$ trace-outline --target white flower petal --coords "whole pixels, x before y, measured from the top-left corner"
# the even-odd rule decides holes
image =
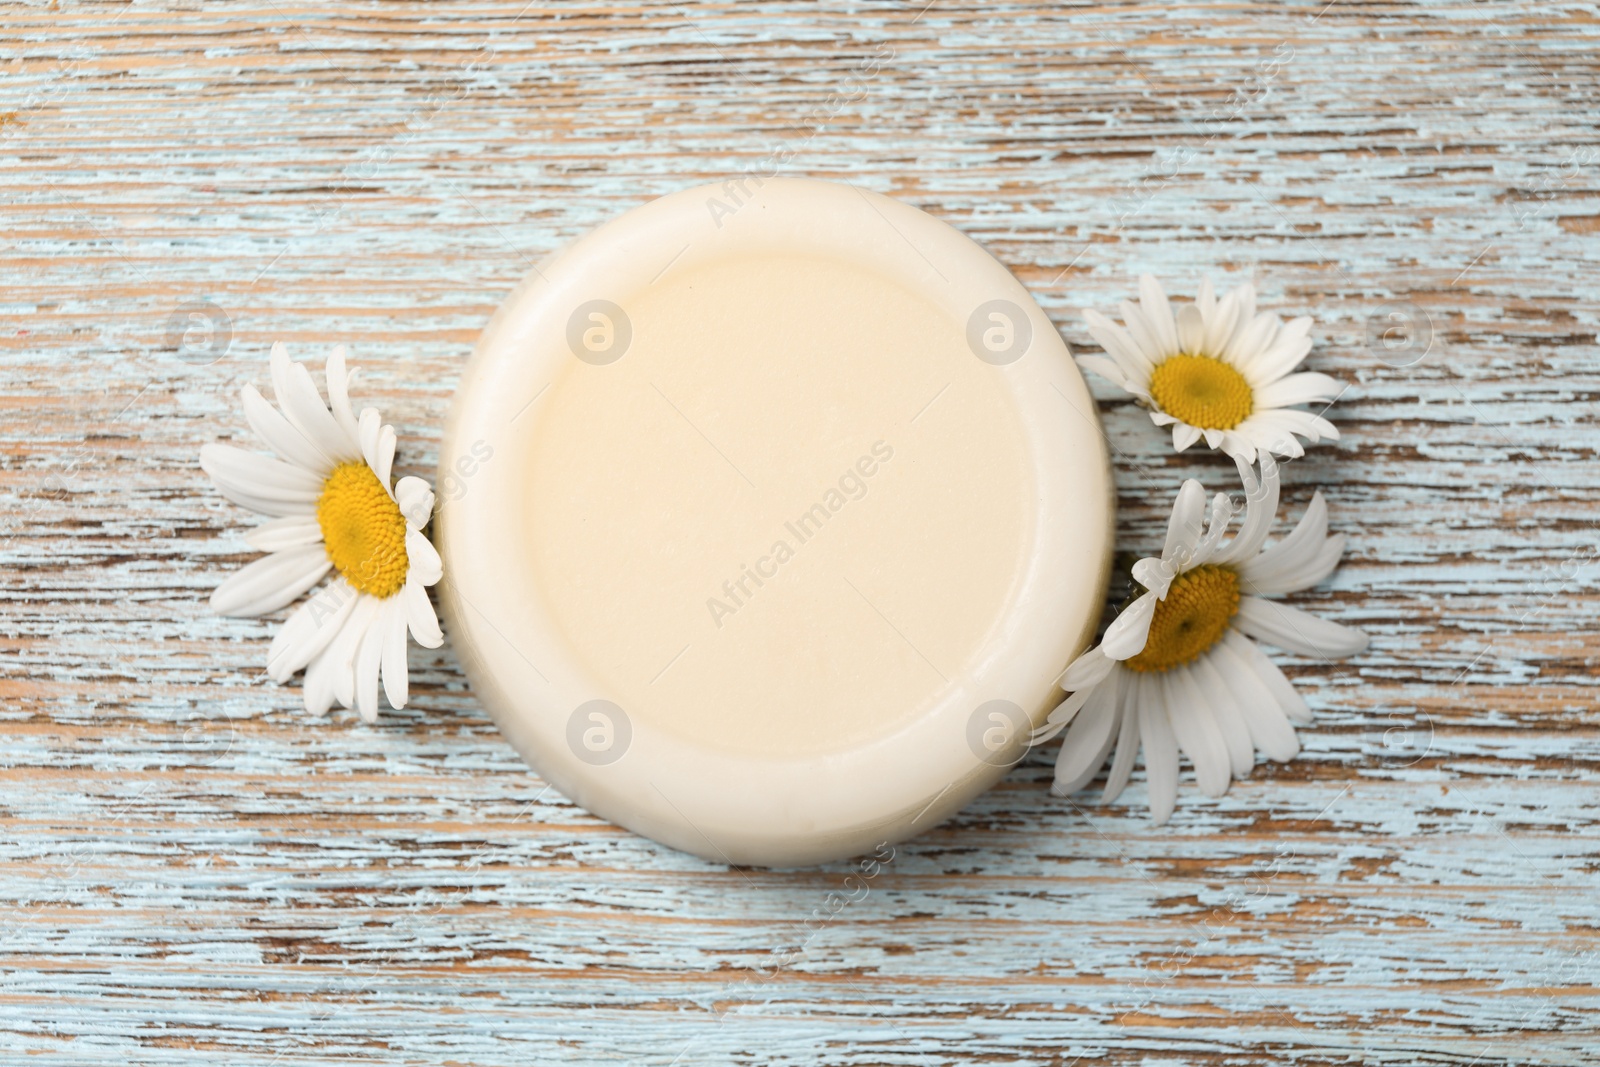
[[[1205,336],[1205,328],[1204,319],[1198,307],[1192,304],[1186,304],[1179,307],[1176,316],[1176,325],[1179,341],[1179,348],[1184,353],[1193,355],[1202,353]]]
[[[330,650],[339,643],[343,630],[351,624],[354,612],[347,612],[336,624],[329,620],[330,634],[322,649],[314,654],[306,667],[302,685],[302,696],[305,708],[312,715],[318,717],[324,716],[336,700],[335,679],[341,664],[337,657],[329,655]]]
[[[1179,760],[1177,744],[1159,686],[1148,684],[1142,687],[1139,709],[1141,736],[1146,769],[1148,800],[1153,821],[1159,825],[1167,821],[1174,810],[1177,792]]]
[[[1253,431],[1272,430],[1283,436],[1298,434],[1315,443],[1325,437],[1335,441],[1339,438],[1338,429],[1321,416],[1305,410],[1289,408],[1280,408],[1256,412],[1236,429]]]
[[[1322,495],[1322,489],[1313,494],[1305,513],[1288,535],[1268,549],[1240,566],[1240,575],[1263,574],[1278,565],[1278,560],[1301,560],[1309,557],[1328,536],[1328,502]]]
[[[1225,793],[1231,780],[1231,768],[1229,754],[1216,720],[1187,666],[1179,666],[1158,677],[1165,691],[1169,721],[1180,748],[1192,761],[1200,791],[1215,798]]]
[[[1128,380],[1121,366],[1113,359],[1104,356],[1085,355],[1076,357],[1078,365],[1084,370],[1092,372],[1126,391],[1130,389]]]
[[[276,610],[291,602],[319,581],[331,566],[321,544],[272,553],[240,569],[219,585],[210,597],[210,607],[217,614],[234,617],[252,617]]]
[[[1253,283],[1248,281],[1237,287],[1238,299],[1238,325],[1235,336],[1250,324],[1256,318],[1256,293]]]
[[[1296,527],[1284,538],[1239,565],[1239,574],[1255,593],[1268,594],[1290,592],[1308,588],[1324,580],[1336,567],[1344,546],[1343,536],[1327,537],[1327,506],[1319,490]]]
[[[1161,558],[1168,561],[1184,561],[1191,557],[1203,533],[1206,496],[1203,486],[1196,479],[1187,479],[1180,487],[1174,501]]]
[[[1191,425],[1180,421],[1174,423],[1172,435],[1174,451],[1183,452],[1195,443],[1201,436],[1201,430]]]
[[[411,526],[419,529],[427,525],[433,510],[435,499],[432,489],[424,479],[412,476],[400,479],[395,488],[395,499],[401,511]]]
[[[222,483],[213,478],[213,484],[226,499],[259,514],[277,517],[314,516],[316,508],[315,502],[309,502],[261,496],[239,486]]]
[[[207,443],[200,450],[200,465],[221,490],[235,489],[255,497],[291,503],[314,505],[321,491],[322,479],[307,470],[276,459],[218,443]]]
[[[392,482],[392,467],[397,441],[396,434],[392,426],[386,424],[381,428],[377,450],[378,465],[374,469],[385,491],[393,495]]]
[[[1278,316],[1266,313],[1247,318],[1241,313],[1241,327],[1230,341],[1223,358],[1243,374],[1253,391],[1257,388],[1251,377],[1250,370],[1269,347],[1279,327]]]
[[[1285,763],[1299,753],[1300,747],[1296,734],[1278,701],[1265,681],[1237,652],[1230,642],[1221,641],[1211,651],[1208,657],[1219,679],[1234,699],[1234,705],[1246,723],[1251,743],[1270,759]]]
[[[1192,551],[1188,565],[1189,568],[1212,562],[1218,551],[1218,547],[1228,528],[1233,514],[1231,501],[1226,493],[1219,492],[1213,497],[1206,531]]]
[[[1091,686],[1077,691],[1070,695],[1048,714],[1045,724],[1034,729],[1030,736],[1030,745],[1042,744],[1053,738],[1072,723],[1078,713],[1099,686]]]
[[[1259,452],[1290,457],[1297,457],[1304,454],[1304,449],[1295,438],[1295,427],[1300,424],[1284,416],[1310,414],[1282,409],[1276,409],[1269,411],[1257,412],[1231,431],[1239,438],[1246,441]]]
[[[1109,674],[1114,664],[1103,652],[1100,647],[1096,646],[1079,655],[1067,668],[1059,682],[1061,688],[1069,692],[1075,692],[1095,685]]]
[[[1249,379],[1253,388],[1258,389],[1278,380],[1291,371],[1309,354],[1312,343],[1308,333],[1313,321],[1308,317],[1300,317],[1290,321],[1280,328],[1263,353],[1251,362]]]
[[[1142,351],[1132,335],[1097,311],[1085,310],[1083,314],[1090,333],[1112,359],[1121,366],[1129,382],[1147,391],[1153,367],[1149,354]]]
[[[1339,381],[1325,374],[1314,372],[1302,372],[1289,375],[1255,390],[1254,402],[1257,409],[1278,408],[1297,404],[1330,403],[1346,388]]]
[[[305,365],[297,362],[288,362],[287,368],[280,370],[275,367],[274,381],[283,383],[275,398],[285,417],[302,435],[334,464],[352,461],[360,455],[326,406]],[[280,363],[288,360],[287,354],[277,361],[275,347],[275,360]]]
[[[1228,654],[1218,644],[1189,664],[1190,675],[1206,704],[1210,709],[1227,752],[1233,777],[1241,779],[1249,775],[1254,765],[1254,748],[1251,732],[1237,698],[1225,683],[1219,671],[1216,656]]]
[[[336,422],[346,437],[350,448],[359,450],[359,427],[349,399],[348,386],[356,377],[356,369],[346,367],[346,345],[339,344],[334,347],[328,359],[325,372],[330,408]]]
[[[325,454],[314,445],[251,385],[247,383],[241,391],[244,414],[253,431],[283,460],[323,478],[332,470],[333,464]]]
[[[1118,671],[1113,673],[1102,683],[1090,691],[1091,696],[1067,732],[1058,755],[1052,792],[1067,797],[1087,785],[1104,763],[1117,733],[1120,707],[1120,679],[1125,672]]]
[[[369,595],[361,594],[351,616],[336,638],[323,655],[329,658],[332,665],[334,693],[340,704],[347,708],[355,708],[357,687],[356,668],[357,656],[369,630],[375,625],[382,602]]]
[[[280,341],[272,345],[269,364],[274,396],[278,409],[287,421],[320,455],[324,464],[331,468],[339,462],[337,453],[324,447],[314,434],[308,432],[299,425],[290,409],[290,398],[295,392],[294,377],[292,372],[293,362],[284,343]]]
[[[1360,631],[1312,615],[1290,605],[1250,596],[1242,596],[1233,625],[1246,635],[1302,655],[1326,658],[1341,658],[1361,652],[1368,644],[1367,636]]]
[[[269,368],[273,386],[273,392],[281,407],[290,390],[289,371],[292,361],[289,356],[286,344],[278,340],[270,347]]]
[[[1177,327],[1169,300],[1155,277],[1145,273],[1140,279],[1141,309],[1157,344],[1157,352],[1164,358],[1176,354],[1179,350]]]
[[[1236,463],[1245,493],[1246,504],[1245,517],[1235,538],[1215,557],[1214,562],[1222,564],[1235,564],[1242,577],[1246,576],[1247,565],[1239,561],[1252,561],[1264,544],[1276,517],[1279,499],[1280,481],[1278,466],[1269,453],[1260,456],[1260,474],[1258,478],[1250,460],[1238,458]]]
[[[1100,647],[1103,655],[1113,660],[1125,660],[1143,651],[1158,598],[1150,592],[1142,595],[1120,613],[1107,628]]]
[[[267,673],[281,685],[317,657],[336,636],[352,612],[357,598],[355,591],[341,576],[313,595],[291,615],[272,642],[267,659]]]
[[[372,406],[362,409],[359,419],[359,427],[361,450],[366,462],[378,477],[386,492],[393,493],[390,477],[396,441],[394,429],[382,423],[380,414]]]
[[[1241,291],[1238,287],[1224,295],[1218,303],[1214,312],[1206,318],[1206,330],[1203,354],[1221,358],[1237,328],[1240,308]]]
[[[366,723],[375,723],[378,716],[378,696],[381,662],[386,634],[383,605],[380,601],[378,608],[367,628],[358,647],[354,664],[355,708]]]
[[[360,413],[358,421],[358,442],[363,458],[376,472],[376,457],[382,425],[382,417],[375,407],[364,407]]]
[[[409,564],[407,580],[416,582],[424,586],[430,586],[439,581],[442,576],[442,560],[426,536],[414,528],[408,528],[405,537],[405,546]]]
[[[302,685],[302,697],[303,705],[309,714],[318,718],[324,717],[334,702],[331,685],[327,683],[332,674],[318,674],[308,670]]]
[[[1252,672],[1270,691],[1278,706],[1291,722],[1308,723],[1312,722],[1312,714],[1309,708],[1288,679],[1261,649],[1237,630],[1230,627],[1224,634],[1223,642]]]
[[[1128,782],[1140,745],[1138,702],[1143,681],[1142,676],[1132,672],[1124,674],[1120,716],[1120,732],[1115,744],[1115,753],[1100,803],[1109,803],[1118,798]]]
[[[1129,301],[1120,301],[1119,308],[1123,317],[1124,328],[1132,338],[1139,351],[1147,357],[1153,366],[1159,364],[1165,356],[1153,326],[1147,322],[1141,310]]]
[[[1202,277],[1194,305],[1202,317],[1202,323],[1208,322],[1216,314],[1216,304],[1213,285],[1209,277]],[[1201,348],[1204,343],[1202,337]]]
[[[1284,561],[1282,566],[1265,575],[1249,580],[1249,591],[1261,595],[1287,594],[1313,587],[1328,578],[1337,567],[1345,549],[1345,536],[1341,534],[1327,538],[1304,560]]]
[[[404,600],[392,598],[383,605],[380,623],[373,628],[383,630],[382,673],[384,693],[392,708],[401,709],[406,705],[409,695],[409,685],[407,647],[407,618]]]
[[[1233,364],[1253,390],[1270,382],[1260,375],[1260,369],[1267,354],[1272,351],[1285,326],[1277,314],[1263,313],[1256,316],[1250,326],[1248,334],[1239,338],[1236,343],[1236,349],[1239,354]]]
[[[1231,458],[1248,463],[1254,463],[1258,455],[1258,451],[1255,445],[1247,438],[1233,431],[1225,431],[1220,449]]]
[[[420,584],[408,579],[402,590],[408,626],[413,637],[422,648],[437,648],[443,643],[443,637],[435,610],[424,587]]]
[[[1276,418],[1280,418],[1295,426],[1294,432],[1304,435],[1313,443],[1324,439],[1337,442],[1340,438],[1340,434],[1336,427],[1321,415],[1295,409],[1277,409],[1269,414]],[[1306,429],[1301,429],[1302,424]]]
[[[1136,582],[1159,600],[1164,600],[1169,591],[1171,583],[1181,569],[1177,562],[1171,562],[1152,557],[1147,557],[1136,562],[1131,569],[1131,576]]]
[[[296,515],[273,519],[256,527],[244,535],[245,542],[259,551],[269,552],[321,543],[323,538],[321,527],[314,515]]]

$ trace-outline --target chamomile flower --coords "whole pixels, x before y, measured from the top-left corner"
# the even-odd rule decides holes
[[[371,723],[377,717],[379,677],[391,707],[402,708],[408,699],[407,632],[426,648],[442,644],[442,634],[426,588],[442,577],[441,558],[422,531],[431,514],[435,497],[426,480],[409,476],[390,486],[396,435],[372,406],[354,414],[347,389],[356,372],[346,369],[344,345],[336,346],[326,362],[327,404],[303,364],[291,361],[282,343],[272,346],[270,365],[276,406],[267,402],[251,384],[243,388],[243,410],[250,427],[279,457],[273,458],[214,442],[201,448],[200,465],[227,499],[271,518],[245,536],[249,545],[269,554],[245,566],[215,589],[209,604],[218,614],[248,618],[279,610],[310,590],[332,571],[335,578],[292,614],[272,642],[267,659],[268,675],[281,684],[304,668],[303,700],[310,713],[324,715],[336,700]]]
[[[1089,330],[1107,355],[1080,357],[1080,364],[1133,395],[1146,409],[1157,426],[1172,426],[1174,448],[1181,452],[1202,438],[1209,447],[1252,462],[1260,451],[1294,457],[1305,452],[1297,437],[1312,443],[1339,438],[1336,428],[1318,414],[1292,406],[1307,403],[1326,406],[1343,391],[1339,382],[1323,373],[1293,372],[1309,352],[1311,318],[1301,317],[1284,324],[1276,314],[1256,311],[1254,287],[1247,282],[1216,300],[1209,279],[1202,281],[1196,301],[1173,308],[1159,283],[1151,275],[1142,276],[1140,305],[1122,302],[1122,326],[1092,310],[1083,311]]]
[[[1308,656],[1338,658],[1359,652],[1368,644],[1365,634],[1264,597],[1307,589],[1331,575],[1343,553],[1344,537],[1327,533],[1328,510],[1319,491],[1290,534],[1266,546],[1279,498],[1279,471],[1270,455],[1262,452],[1260,477],[1244,460],[1237,460],[1246,491],[1245,517],[1235,537],[1223,542],[1234,512],[1226,493],[1214,496],[1207,521],[1204,491],[1198,481],[1186,480],[1175,499],[1162,555],[1138,561],[1131,573],[1144,591],[1110,623],[1100,644],[1081,655],[1067,669],[1060,685],[1072,695],[1053,711],[1033,739],[1039,743],[1067,729],[1057,762],[1053,792],[1066,796],[1084,787],[1115,752],[1102,800],[1116,799],[1128,782],[1136,754],[1143,748],[1152,817],[1165,823],[1176,803],[1180,751],[1191,759],[1200,789],[1212,797],[1226,792],[1232,777],[1246,777],[1253,767],[1256,749],[1279,763],[1295,757],[1300,747],[1292,723],[1310,723],[1310,711],[1286,677],[1256,644],[1257,640]]]

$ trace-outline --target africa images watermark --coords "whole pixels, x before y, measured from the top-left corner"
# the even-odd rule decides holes
[[[784,523],[785,536],[776,537],[767,554],[758,557],[753,566],[741,563],[737,574],[722,584],[721,595],[708,596],[706,606],[714,628],[721,629],[726,618],[735,614],[750,602],[756,591],[778,575],[780,567],[794,558],[799,548],[814,539],[828,522],[849,503],[865,498],[869,491],[869,482],[894,455],[894,448],[880,439],[837,478],[836,485],[830,485],[819,499],[793,519]]]

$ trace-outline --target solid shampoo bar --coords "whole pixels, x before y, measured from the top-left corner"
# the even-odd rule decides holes
[[[465,375],[441,459],[439,533],[448,576],[442,591],[449,628],[476,691],[517,749],[559,789],[600,816],[715,861],[788,866],[846,856],[933,827],[1002,774],[1057,697],[1053,684],[1099,618],[1109,557],[1112,497],[1105,450],[1093,403],[1054,328],[1011,274],[969,239],[913,207],[847,186],[808,180],[749,180],[669,195],[606,224],[543,263],[515,290],[485,332]]]

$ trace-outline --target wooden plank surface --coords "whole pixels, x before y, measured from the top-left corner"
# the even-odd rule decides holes
[[[41,1064],[597,1063],[1600,1063],[1600,716],[1597,712],[1600,520],[1597,22],[1593,4],[1334,1],[1288,3],[633,3],[62,3],[0,6],[0,177],[4,392],[0,418],[0,1059]],[[1292,510],[1321,486],[1351,550],[1336,580],[1298,602],[1373,634],[1370,652],[1335,665],[1279,657],[1317,711],[1301,757],[1206,801],[1188,781],[1170,826],[1147,824],[1141,774],[1118,807],[1052,799],[1042,752],[951,823],[910,844],[834,915],[849,865],[780,873],[708,866],[602,823],[543,786],[486,722],[449,649],[412,652],[414,706],[366,728],[347,714],[316,724],[260,672],[272,626],[208,616],[205,594],[244,559],[246,515],[210,490],[195,461],[202,442],[246,433],[236,399],[278,338],[306,356],[344,340],[402,437],[401,473],[428,473],[462,361],[494,306],[538,257],[614,214],[668,191],[759,166],[777,149],[793,153],[783,172],[841,179],[909,200],[980,240],[1025,281],[1077,350],[1093,350],[1078,309],[1112,309],[1147,269],[1187,296],[1201,274],[1256,281],[1263,306],[1318,319],[1312,365],[1351,384],[1330,413],[1345,437],[1285,469]],[[1123,545],[1148,551],[1182,476],[1226,488],[1228,465],[1204,454],[1175,457],[1141,412],[1095,383],[1117,459]],[[217,345],[197,360],[168,336],[193,313],[214,317]],[[1432,342],[1397,352],[1376,343],[1392,305]]]

